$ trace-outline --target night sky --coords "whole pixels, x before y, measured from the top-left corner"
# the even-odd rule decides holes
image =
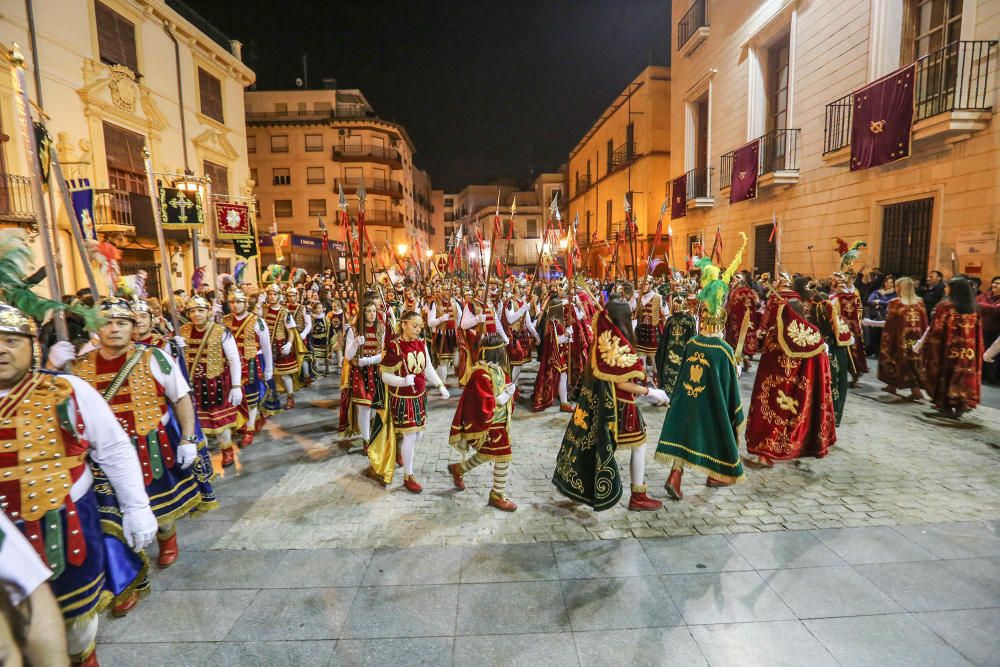
[[[468,184],[500,181],[527,184],[534,175],[558,167],[586,130],[638,72],[648,64],[669,64],[670,0],[553,0],[461,1],[445,0],[292,2],[229,0],[186,0],[189,5],[230,37],[244,42],[244,60],[257,72],[257,89],[294,89],[296,77],[302,77],[302,53],[308,56],[309,88],[319,88],[321,77],[335,77],[340,88],[360,88],[381,117],[403,123],[417,147],[416,165],[430,172],[433,188],[455,191]]]

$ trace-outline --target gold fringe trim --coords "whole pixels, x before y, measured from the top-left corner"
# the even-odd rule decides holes
[[[722,481],[733,483],[740,483],[745,481],[745,473],[738,476],[732,476],[724,475],[700,465],[688,461],[675,456],[657,452],[654,456],[655,459],[661,462],[672,466],[674,459],[679,460],[683,462],[685,468],[691,468],[702,472],[709,476]]]

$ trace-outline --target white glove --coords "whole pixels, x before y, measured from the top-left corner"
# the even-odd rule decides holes
[[[442,321],[449,321],[453,319],[453,315],[450,313],[448,313],[441,318]]]
[[[508,384],[500,394],[497,398],[497,403],[502,406],[507,404],[510,400],[516,390],[513,384]]]
[[[291,353],[292,347],[292,343],[293,342],[289,341],[282,345],[281,350],[281,355],[286,356]]]
[[[197,445],[194,443],[186,443],[180,445],[177,449],[177,461],[182,469],[188,469],[194,462],[197,457]]]
[[[273,368],[267,368],[264,372],[264,378],[265,382],[269,382],[273,377]]]
[[[477,322],[480,323],[485,323],[487,319],[487,317],[485,313],[484,313],[477,316]]]
[[[382,356],[381,354],[371,356],[359,358],[359,367],[364,367],[379,364],[381,360]]]
[[[68,363],[72,361],[76,358],[76,350],[72,343],[68,341],[58,341],[49,348],[49,352],[48,359],[50,364],[57,369],[61,369]]]
[[[855,343],[855,337],[852,335],[849,342],[849,346],[853,346]]]
[[[655,405],[665,405],[669,403],[669,399],[665,393],[665,391],[654,387],[649,387],[645,398],[651,403]]]
[[[243,393],[242,388],[238,387],[232,387],[229,393],[229,404],[233,406],[238,406],[242,404],[243,400]]]
[[[155,537],[158,529],[157,520],[148,505],[141,509],[125,510],[123,517],[123,531],[126,542],[134,551],[139,552],[151,543]]]
[[[740,378],[743,372],[743,368],[742,364],[738,364],[736,367],[737,377]]]
[[[187,347],[186,339],[182,336],[175,336],[173,340],[175,344],[179,349],[183,349]]]
[[[995,357],[995,356],[990,355],[989,352],[985,352],[983,356],[983,360],[988,363],[992,363],[994,361]],[[916,344],[914,347],[914,351],[916,351]]]
[[[415,374],[408,374],[403,378],[403,382],[402,386],[406,387],[410,387],[414,386],[415,382]]]
[[[572,336],[573,332],[573,327],[571,326],[567,326],[569,327],[566,327],[565,331],[568,336]]]
[[[445,386],[444,387],[443,385],[439,387],[439,394],[442,399],[448,399],[450,398],[450,394],[448,390]]]
[[[359,349],[364,346],[365,340],[366,340],[364,336],[355,337],[356,343]]]

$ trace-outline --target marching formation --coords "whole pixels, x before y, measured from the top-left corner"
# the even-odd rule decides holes
[[[628,449],[629,511],[659,511],[664,504],[650,493],[649,477],[659,478],[667,500],[681,501],[693,474],[702,472],[707,487],[725,487],[745,480],[748,468],[766,468],[801,457],[825,457],[836,442],[849,387],[868,371],[865,352],[878,354],[878,377],[899,400],[920,401],[925,390],[938,416],[953,420],[977,406],[984,353],[980,320],[969,281],[955,276],[929,316],[908,277],[899,279],[883,320],[864,316],[852,263],[826,278],[741,273],[742,247],[725,267],[697,258],[688,272],[602,282],[592,277],[494,277],[441,273],[426,281],[391,280],[386,274],[368,290],[325,273],[268,271],[275,279],[263,284],[221,281],[216,292],[177,293],[163,300],[137,293],[62,304],[36,297],[24,281],[23,251],[23,239],[13,235],[0,244],[0,290],[8,303],[0,304],[0,501],[3,524],[0,574],[17,584],[16,605],[32,598],[36,609],[62,610],[66,641],[46,650],[68,651],[74,664],[97,665],[95,642],[99,612],[125,616],[150,592],[146,549],[157,541],[156,568],[170,567],[184,553],[183,517],[218,507],[211,482],[277,413],[296,409],[295,392],[324,376],[339,376],[338,438],[360,440],[361,472],[388,488],[402,467],[402,488],[417,495],[424,489],[414,473],[415,454],[424,441],[428,400],[446,401],[459,391],[447,442],[458,451],[447,471],[456,490],[465,490],[465,473],[487,463],[494,473],[486,504],[504,513],[518,510],[506,489],[518,447],[510,432],[514,411],[559,410],[568,416],[563,441],[552,444],[554,485],[562,495],[601,511],[619,504],[624,486],[615,454]],[[52,318],[69,317],[90,333],[75,344],[52,337]],[[649,416],[657,418],[654,458],[664,469],[646,474]],[[738,379],[751,369],[755,374],[750,403],[741,400]],[[864,333],[880,330],[880,349],[865,351]],[[523,367],[537,366],[534,383],[521,382]]]

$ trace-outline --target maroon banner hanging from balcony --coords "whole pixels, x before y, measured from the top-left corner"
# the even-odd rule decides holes
[[[221,239],[232,239],[250,236],[250,225],[249,206],[242,204],[216,203],[217,236]]]
[[[678,218],[686,216],[687,187],[687,174],[684,174],[672,180],[671,187],[671,218]]]
[[[734,151],[732,165],[730,197],[730,203],[734,203],[755,198],[757,193],[757,188],[759,157],[759,139],[755,139]]]
[[[853,115],[851,133],[851,171],[866,169],[909,157],[913,114],[913,85],[915,64],[911,64],[853,94]]]

